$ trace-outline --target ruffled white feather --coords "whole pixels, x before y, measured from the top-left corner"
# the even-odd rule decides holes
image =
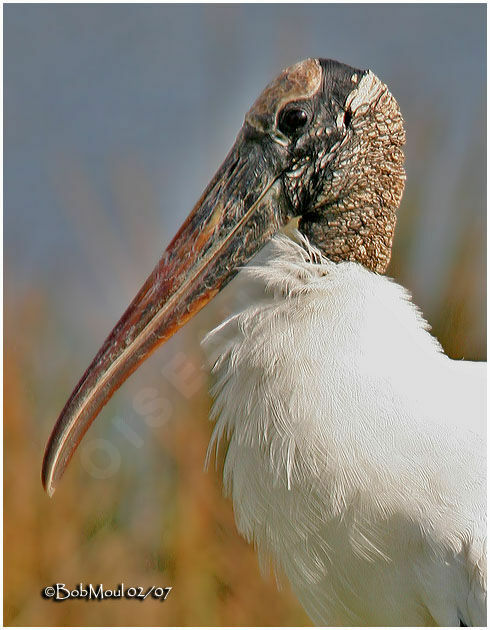
[[[324,625],[458,625],[461,618],[468,626],[485,624],[485,454],[484,439],[485,369],[483,364],[448,360],[405,288],[354,263],[332,263],[297,232],[294,241],[284,236],[275,237],[256,262],[242,271],[237,281],[251,290],[251,305],[226,320],[203,340],[215,378],[212,418],[217,421],[207,456],[225,435],[230,440],[224,470],[224,487],[232,495],[238,531],[256,545],[263,564],[270,558],[286,575],[313,622]]]

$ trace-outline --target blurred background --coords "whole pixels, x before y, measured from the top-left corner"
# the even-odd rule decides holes
[[[138,371],[107,406],[77,452],[52,501],[41,490],[40,469],[45,441],[64,402],[114,323],[146,277],[231,146],[245,114],[263,87],[284,67],[309,56],[329,57],[376,72],[397,98],[407,123],[407,187],[400,212],[390,273],[410,290],[451,358],[485,359],[485,78],[486,7],[482,5],[130,5],[9,5],[4,6],[4,318],[5,490],[4,494],[5,624],[17,626],[178,625],[309,625],[309,621],[285,585],[278,591],[274,576],[261,577],[253,550],[236,534],[230,502],[221,497],[222,454],[208,472],[201,470],[210,433],[208,379],[199,343],[204,333],[223,319],[236,301],[233,283]],[[41,597],[41,587],[60,581],[72,586],[79,582],[174,587],[166,602],[54,603]]]

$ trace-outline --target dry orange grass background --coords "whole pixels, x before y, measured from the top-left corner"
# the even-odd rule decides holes
[[[163,625],[309,625],[309,621],[286,584],[278,591],[275,576],[261,577],[254,551],[236,532],[231,502],[222,497],[220,475],[223,453],[206,473],[202,468],[212,426],[209,420],[208,374],[201,369],[204,361],[198,342],[204,332],[221,319],[233,300],[233,286],[154,356],[103,415],[100,427],[95,426],[85,440],[89,446],[92,432],[111,443],[121,457],[121,465],[105,480],[91,476],[92,466],[83,464],[83,444],[51,501],[41,489],[40,476],[42,452],[50,428],[83,365],[72,350],[81,346],[77,331],[60,331],[58,317],[47,293],[33,289],[14,298],[6,312],[5,375],[5,510],[4,541],[5,573],[4,624],[20,626]],[[113,588],[121,582],[128,586],[173,586],[165,603],[149,599],[143,602],[123,599],[93,604],[81,600],[56,604],[41,597],[41,587],[62,581],[73,588],[81,581]],[[102,211],[97,233],[91,233],[92,225],[78,226],[87,242],[98,242],[104,251],[130,251],[141,236],[153,252],[159,251],[161,234],[147,223],[139,229],[126,225],[128,242],[121,242],[101,225],[105,219]],[[153,429],[136,409],[139,393],[153,387],[170,404],[171,412],[163,425]],[[86,451],[97,470],[110,470],[110,453]],[[119,272],[113,280],[123,291],[133,270],[115,265]],[[86,201],[81,175],[74,173],[69,185]],[[84,343],[95,350],[88,324]],[[142,183],[136,184],[139,175],[133,172],[133,183],[142,195]],[[50,364],[50,357],[62,357],[61,363]],[[117,428],[117,419],[125,418],[122,431]]]
[[[203,460],[210,433],[210,424],[207,420],[209,402],[204,388],[187,402],[176,401],[175,415],[179,418],[160,430],[153,430],[151,436],[136,453],[128,453],[151,463],[147,476],[135,475],[126,456],[118,473],[103,481],[92,478],[76,459],[51,502],[41,489],[39,475],[42,445],[46,437],[46,426],[35,421],[40,417],[55,419],[59,398],[38,391],[27,338],[22,346],[7,343],[5,350],[5,436],[6,442],[5,455],[5,625],[43,625],[187,625],[308,624],[308,620],[287,588],[278,593],[274,579],[265,580],[259,575],[254,550],[236,534],[230,502],[221,497],[221,484],[214,470],[203,474]],[[82,600],[55,604],[40,597],[41,586],[63,581],[73,587],[81,581],[113,587],[120,582],[130,585],[174,587],[166,602],[121,600],[93,605]],[[29,296],[19,307],[16,319],[36,336],[44,334],[44,328],[49,326],[49,307],[40,296]],[[187,359],[199,366],[202,359],[197,351],[194,355],[188,354]]]

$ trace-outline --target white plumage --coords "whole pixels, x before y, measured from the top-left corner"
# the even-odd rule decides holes
[[[255,541],[262,563],[270,557],[280,571],[284,571],[303,606],[317,625],[483,625],[485,621],[485,441],[484,437],[485,365],[446,358],[405,288],[352,262],[332,263],[297,233],[297,243],[284,236],[275,237],[258,263],[239,274],[254,290],[253,305],[234,315],[209,334],[204,343],[215,374],[213,417],[217,419],[210,449],[226,434],[230,442],[224,470],[224,484],[232,496],[238,530],[250,541]]]

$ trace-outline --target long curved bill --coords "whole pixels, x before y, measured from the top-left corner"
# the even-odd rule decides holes
[[[42,482],[49,495],[53,494],[56,485],[83,436],[102,408],[130,374],[161,344],[169,338],[206,304],[235,274],[253,255],[289,219],[282,199],[278,168],[266,155],[258,143],[247,141],[243,129],[234,146],[199,201],[126,311],[106,340],[71,395],[58,419],[47,444],[42,469]]]

